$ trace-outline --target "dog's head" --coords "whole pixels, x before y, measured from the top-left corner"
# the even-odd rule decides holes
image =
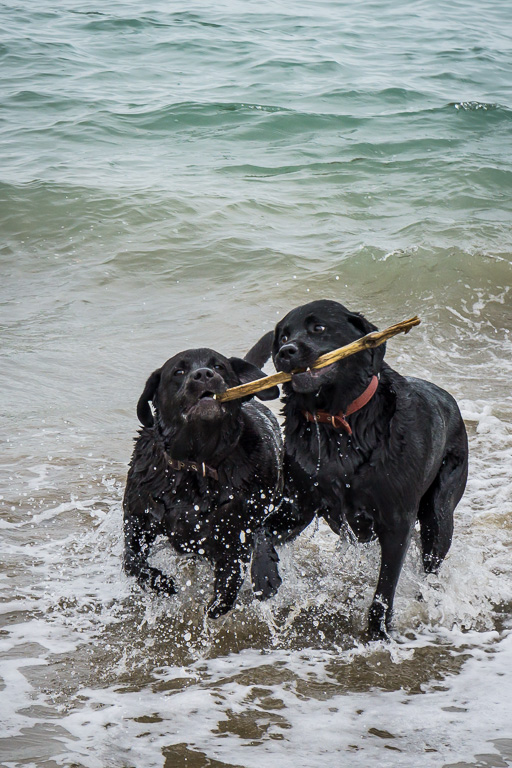
[[[306,369],[292,376],[291,387],[296,393],[309,394],[318,393],[320,389],[334,386],[348,390],[366,382],[369,376],[379,372],[385,352],[385,344],[370,350],[365,350],[338,362],[317,370],[308,370],[320,355],[341,347],[377,329],[359,313],[353,313],[339,303],[331,300],[318,300],[296,308],[287,314],[276,326],[272,354],[276,370],[290,373],[295,370]]]
[[[183,351],[168,360],[163,366],[152,373],[138,402],[137,409],[138,418],[143,425],[149,427],[153,426],[154,418],[149,404],[151,401],[163,424],[167,426],[190,424],[219,422],[240,410],[242,399],[222,403],[214,397],[230,388],[264,377],[264,373],[254,365],[238,357],[227,358],[211,349],[202,348]],[[275,386],[258,393],[258,397],[263,400],[279,398],[279,389]]]

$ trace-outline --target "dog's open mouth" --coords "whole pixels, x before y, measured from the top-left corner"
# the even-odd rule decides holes
[[[324,382],[336,364],[334,363],[315,370],[308,368],[305,370],[297,373],[293,373],[291,382],[294,390],[298,392],[309,392],[317,390]]]
[[[197,400],[190,405],[187,410],[187,416],[203,418],[211,418],[221,413],[224,409],[223,405],[220,400],[215,399],[215,393],[210,390],[206,390],[197,397]]]

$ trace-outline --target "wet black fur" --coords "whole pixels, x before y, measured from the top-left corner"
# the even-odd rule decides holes
[[[158,535],[166,536],[177,552],[207,558],[214,566],[214,595],[208,607],[208,615],[214,619],[232,608],[243,579],[243,565],[249,561],[254,549],[253,576],[255,589],[268,595],[276,591],[280,583],[274,550],[267,546],[260,526],[272,503],[277,504],[280,485],[281,436],[277,421],[269,409],[257,402],[237,400],[221,404],[211,395],[265,375],[254,365],[261,357],[257,344],[244,359],[226,357],[210,349],[193,349],[177,354],[149,376],[136,410],[143,427],[139,433],[130,465],[124,499],[125,572],[136,577],[139,584],[169,594],[177,592],[173,580],[148,563],[152,543]],[[218,472],[218,479],[189,469],[176,470],[170,466],[167,456],[175,460],[204,463]],[[260,393],[261,400],[279,397],[278,387]]]
[[[369,633],[372,638],[387,637],[395,591],[416,520],[420,524],[423,564],[426,572],[436,572],[450,548],[453,529],[453,512],[463,493],[467,477],[468,454],[466,430],[456,402],[450,394],[428,381],[400,375],[383,361],[385,349],[383,345],[372,350],[363,351],[315,374],[301,373],[284,386],[285,448],[284,469],[284,499],[280,508],[267,522],[275,541],[286,541],[295,537],[318,515],[322,516],[336,534],[346,533],[364,543],[377,537],[381,548],[381,566],[376,590],[369,614]],[[294,309],[276,326],[272,347],[275,369],[289,372],[309,367],[319,356],[377,329],[362,316],[333,301],[321,300]],[[352,436],[327,424],[312,424],[304,418],[302,411],[326,410],[333,415],[343,410],[365,390],[374,374],[381,376],[377,390],[368,404],[347,418],[353,432]]]

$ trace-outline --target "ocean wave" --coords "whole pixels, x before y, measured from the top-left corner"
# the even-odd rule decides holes
[[[387,134],[397,134],[399,142],[403,142],[406,134],[414,130],[415,134],[407,136],[406,142],[423,139],[415,127],[424,128],[429,122],[433,131],[432,141],[442,141],[445,137],[443,132],[450,115],[470,115],[479,118],[467,124],[472,130],[485,129],[489,121],[508,124],[512,118],[512,110],[502,105],[476,102],[454,102],[438,105],[425,105],[419,95],[412,104],[406,95],[397,93],[394,106],[383,98],[379,109],[380,96],[375,95],[374,113],[367,105],[363,115],[353,100],[364,101],[368,96],[352,92],[336,92],[337,111],[299,109],[282,104],[224,101],[183,101],[142,108],[137,104],[128,110],[110,99],[85,99],[76,95],[64,99],[62,95],[32,88],[12,92],[7,99],[3,134],[23,133],[34,134],[44,131],[53,131],[56,136],[82,137],[104,139],[132,135],[135,139],[143,130],[148,137],[187,130],[190,138],[209,137],[209,130],[235,131],[237,139],[242,142],[253,136],[245,131],[259,130],[261,139],[273,140],[273,130],[278,130],[283,141],[290,137],[316,132],[326,135],[331,131],[344,132],[348,137],[353,131],[365,132],[365,140],[381,146]],[[9,120],[9,110],[21,108],[47,110],[40,122],[31,122],[22,127]],[[326,98],[332,102],[334,96],[325,93]]]
[[[484,111],[496,110],[500,108],[498,104],[490,103],[483,103],[475,101],[464,101],[461,102],[450,104],[450,106],[454,106],[456,110],[471,111],[485,110]]]
[[[87,22],[84,26],[84,31],[113,33],[125,30],[141,30],[153,27],[167,27],[172,26],[172,22],[168,21],[158,20],[152,17],[143,15],[134,17],[108,16],[105,14],[101,14],[102,18],[98,18],[92,21]]]

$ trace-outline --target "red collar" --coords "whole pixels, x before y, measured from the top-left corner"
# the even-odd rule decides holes
[[[341,411],[337,414],[333,415],[325,411],[318,410],[315,414],[305,411],[301,411],[308,421],[312,422],[329,423],[336,429],[344,429],[350,435],[352,435],[352,430],[346,419],[346,417],[359,410],[368,403],[376,392],[379,382],[378,376],[374,375],[369,384],[362,394],[347,407],[346,412]]]

